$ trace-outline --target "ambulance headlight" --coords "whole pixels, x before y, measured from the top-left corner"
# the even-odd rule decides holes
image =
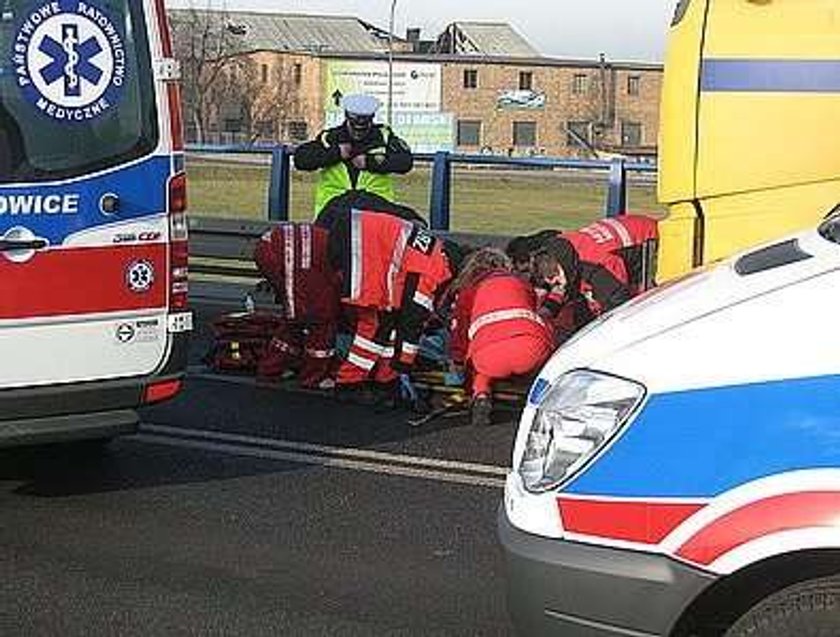
[[[580,370],[566,374],[548,391],[537,411],[528,434],[518,471],[527,490],[538,493],[550,490],[572,475],[601,449],[633,413],[644,397],[645,388],[636,382],[592,371]]]

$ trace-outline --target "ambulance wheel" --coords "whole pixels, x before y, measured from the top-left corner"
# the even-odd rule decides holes
[[[725,637],[835,637],[840,634],[840,576],[833,576],[804,582],[791,586],[769,596],[748,611],[727,631]]]

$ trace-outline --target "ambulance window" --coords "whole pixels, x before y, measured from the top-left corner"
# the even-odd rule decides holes
[[[141,0],[91,0],[75,3],[23,0],[0,0],[0,182],[29,182],[69,178],[108,168],[150,153],[157,144],[158,132],[153,79]]]

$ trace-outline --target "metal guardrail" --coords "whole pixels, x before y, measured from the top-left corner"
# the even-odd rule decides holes
[[[617,159],[606,161],[595,161],[539,157],[512,158],[487,155],[456,154],[443,151],[432,154],[415,154],[415,161],[432,164],[432,172],[429,211],[429,223],[433,230],[449,231],[450,225],[452,178],[452,168],[456,165],[489,166],[500,166],[508,168],[532,168],[600,171],[608,174],[608,184],[604,211],[606,217],[615,216],[626,210],[628,173],[656,173],[656,166]],[[257,146],[243,146],[189,145],[186,151],[199,154],[245,154],[271,156],[271,167],[267,206],[267,219],[273,221],[285,221],[289,219],[291,184],[291,161],[295,148],[287,145]]]

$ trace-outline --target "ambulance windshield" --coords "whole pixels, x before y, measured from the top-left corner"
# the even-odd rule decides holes
[[[0,183],[44,181],[74,177],[105,169],[149,153],[156,147],[158,132],[150,57],[141,0],[0,0]]]

